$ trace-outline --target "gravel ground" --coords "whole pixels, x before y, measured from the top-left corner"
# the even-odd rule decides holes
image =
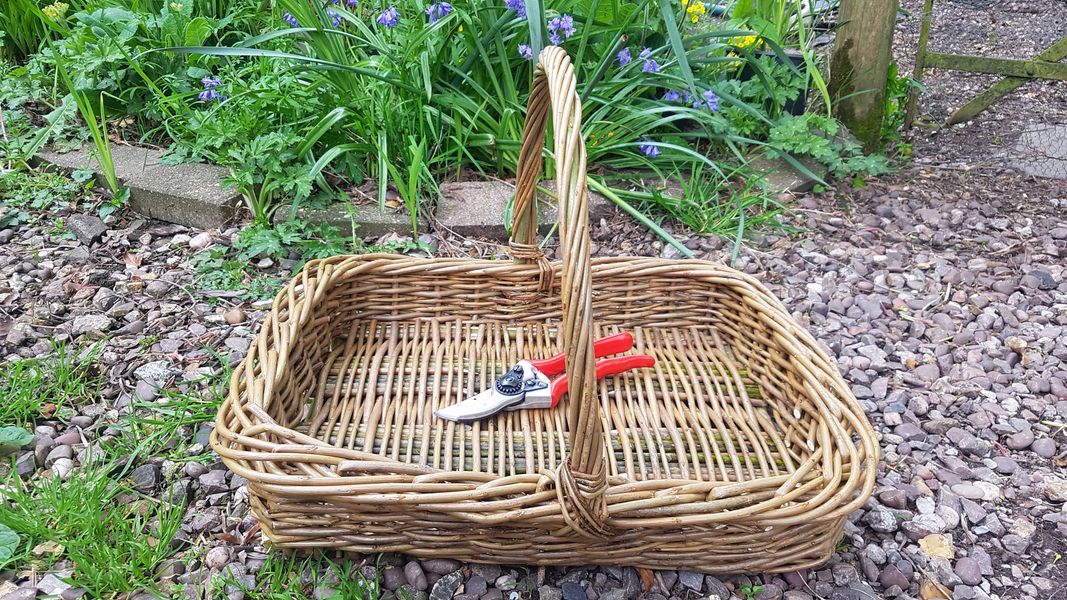
[[[843,187],[797,198],[797,209],[787,220],[799,233],[758,236],[746,245],[736,266],[766,282],[834,356],[881,438],[883,459],[874,497],[850,519],[840,551],[822,568],[780,575],[705,576],[685,571],[657,571],[648,589],[635,569],[584,567],[541,569],[462,564],[445,557],[416,561],[395,555],[369,558],[360,570],[378,576],[389,597],[576,600],[742,598],[747,590],[760,599],[978,598],[1067,599],[1067,374],[1067,182],[1022,177],[989,167],[995,139],[1034,120],[1065,119],[1065,99],[1051,84],[1027,84],[1029,97],[1018,94],[966,129],[916,134],[916,165],[857,189]],[[162,387],[203,390],[202,379],[223,371],[212,351],[231,363],[241,359],[268,307],[230,295],[192,292],[191,256],[232,241],[238,231],[204,232],[143,220],[125,211],[102,223],[89,216],[54,214],[37,226],[0,230],[0,358],[32,357],[50,351],[50,338],[82,343],[108,336],[99,361],[105,383],[100,399],[63,421],[42,421],[33,446],[16,455],[15,468],[22,477],[68,477],[80,464],[86,450],[129,413],[134,395],[152,402]],[[261,569],[268,554],[248,513],[246,484],[217,462],[205,465],[147,457],[131,476],[137,489],[166,501],[188,501],[185,522],[177,537],[177,560],[160,574],[162,587],[178,597],[203,598],[212,582],[227,578],[254,588],[265,583]],[[1027,56],[1067,31],[1067,4],[1060,2],[1007,3],[996,8],[996,44],[984,32],[989,9],[971,11],[966,3],[941,0],[935,41],[951,48]],[[675,255],[642,228],[619,215],[593,226],[596,255]],[[78,592],[49,573],[2,573],[0,598],[32,598],[36,593],[78,597]],[[939,73],[930,79],[923,112],[938,115],[985,82],[968,76],[963,86]],[[492,251],[493,245],[447,237],[433,242],[443,254],[474,255]],[[684,242],[703,259],[728,260],[729,250],[719,238],[695,237]],[[328,598],[334,581],[303,580],[305,591],[317,598]],[[209,427],[184,430],[194,453],[203,452]],[[900,25],[903,63],[916,28],[912,20]],[[51,224],[62,216],[79,239],[64,238]],[[288,264],[258,264],[264,275],[284,274]],[[222,595],[242,599],[246,593],[231,583]],[[1016,24],[1039,18],[1049,27],[1037,30]],[[904,7],[917,13],[919,0],[904,0]],[[70,560],[59,560],[55,571],[70,570]]]
[[[1040,149],[1016,147],[1019,137],[1026,131],[1048,146],[1054,144],[1048,125],[1067,124],[1067,82],[1035,80],[1025,84],[979,115],[965,126],[941,129],[916,128],[912,136],[917,156],[930,163],[1004,167],[1044,157]],[[929,50],[966,55],[1026,59],[1033,57],[1067,34],[1067,2],[1060,0],[1013,0],[1000,2],[989,0],[936,0],[931,28]],[[919,118],[931,124],[943,124],[948,115],[999,79],[998,76],[929,69],[924,78],[925,91],[921,96]],[[911,74],[917,47],[923,0],[901,0],[900,7],[910,15],[898,21],[895,44],[895,53],[902,73]],[[1051,167],[1062,178],[1067,178],[1067,158],[1061,158],[1060,165]]]
[[[834,354],[881,437],[884,459],[875,495],[850,521],[842,549],[824,568],[777,576],[706,577],[686,572],[659,572],[645,599],[741,595],[741,588],[762,585],[758,598],[812,598],[935,597],[932,581],[947,587],[954,598],[1049,598],[1065,596],[1067,540],[1067,220],[1067,183],[916,166],[856,190],[843,188],[801,198],[790,223],[811,235],[764,235],[745,249],[737,266],[763,279]],[[158,385],[181,386],[218,370],[204,346],[239,360],[264,314],[264,305],[231,299],[213,304],[184,290],[191,278],[187,257],[233,237],[237,230],[212,234],[127,217],[105,225],[101,241],[90,244],[56,239],[50,225],[0,232],[0,298],[5,317],[0,326],[7,358],[45,353],[49,337],[85,341],[105,334],[111,337],[99,360],[107,378],[100,403],[81,408],[76,418],[41,425],[36,446],[17,457],[19,472],[29,478],[40,468],[67,477],[84,449],[127,412],[134,393],[153,399]],[[174,590],[181,584],[193,598],[212,577],[236,573],[252,584],[266,554],[258,538],[220,534],[250,531],[244,483],[217,463],[205,465],[148,458],[136,476],[139,487],[165,499],[187,493],[191,501],[179,540],[182,562],[167,572]],[[463,582],[456,598],[633,598],[643,591],[635,570],[612,568],[533,569],[464,565],[442,558],[417,562],[386,555],[381,576],[385,588],[447,598]],[[594,226],[597,254],[672,254],[632,222],[620,217]],[[685,242],[703,258],[726,261],[729,252],[720,239],[701,237]],[[208,428],[186,433],[203,445]],[[36,577],[20,583],[38,586],[55,581]],[[446,240],[441,249],[466,247],[458,240]],[[144,259],[138,264],[125,254],[134,248]],[[231,599],[244,595],[231,585]]]

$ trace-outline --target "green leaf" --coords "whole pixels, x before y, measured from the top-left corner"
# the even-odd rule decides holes
[[[619,4],[615,2],[604,2],[599,5],[596,10],[595,19],[600,22],[606,23],[613,26],[626,24],[630,16],[634,14],[639,8],[637,4],[629,3]]]
[[[674,9],[669,0],[658,0],[661,14],[680,71],[690,91],[695,95],[699,93],[688,59],[683,41],[674,14]]]
[[[16,551],[21,540],[19,536],[16,532],[6,525],[0,523],[0,567],[4,566],[13,558]]]
[[[23,428],[15,426],[9,426],[0,428],[0,455],[8,454],[30,443],[33,439],[33,435]]]

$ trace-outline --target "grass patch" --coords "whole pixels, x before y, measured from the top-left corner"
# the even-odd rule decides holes
[[[0,426],[11,426],[30,427],[39,416],[51,417],[64,407],[93,401],[97,397],[100,385],[100,377],[92,365],[102,346],[96,346],[79,358],[65,344],[54,344],[52,356],[17,361],[0,366]]]
[[[225,584],[235,585],[246,593],[248,597],[258,600],[310,600],[314,599],[337,600],[376,600],[382,594],[378,578],[369,578],[363,574],[358,563],[352,561],[334,562],[318,553],[310,556],[274,552],[269,555],[261,570],[256,575],[257,589],[249,589],[235,578],[220,577],[210,597],[223,600],[227,597],[224,590]],[[328,589],[333,591],[329,594],[316,594],[316,587],[321,592]]]
[[[18,570],[30,568],[48,569],[59,554],[68,558],[75,564],[71,582],[88,590],[90,598],[108,598],[120,593],[155,586],[156,574],[163,562],[173,554],[170,544],[183,520],[184,507],[141,497],[130,502],[130,489],[121,483],[122,473],[113,462],[97,460],[76,470],[68,479],[51,478],[35,480],[32,485],[11,476],[0,505],[0,524],[8,527],[22,538],[9,567]],[[45,541],[63,546],[61,552],[34,557],[31,550]]]
[[[219,406],[224,397],[229,376],[228,371],[202,392],[161,391],[161,397],[151,402],[134,402],[132,413],[114,425],[121,433],[105,447],[111,456],[153,456],[178,461],[197,460],[206,457],[207,449],[203,455],[190,456],[183,441],[191,441],[198,425],[213,421]]]

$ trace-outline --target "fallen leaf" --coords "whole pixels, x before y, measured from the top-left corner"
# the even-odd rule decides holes
[[[57,405],[53,403],[46,403],[40,408],[40,413],[41,417],[45,419],[49,419],[53,417],[57,409]]]
[[[654,575],[652,570],[647,569],[638,567],[637,570],[643,584],[644,591],[649,592],[653,584],[654,579]]]
[[[923,600],[952,600],[951,592],[943,585],[929,577],[923,577],[920,586],[920,598]]]
[[[229,543],[233,545],[241,545],[242,539],[233,533],[227,532],[222,532],[216,535],[218,540]]]
[[[950,560],[954,558],[954,548],[951,539],[941,534],[931,534],[919,540],[919,544],[921,549],[929,558],[942,557]]]
[[[128,267],[135,268],[140,267],[144,258],[141,255],[128,252],[126,252],[123,257],[124,264]]]
[[[51,541],[46,541],[35,546],[31,551],[34,556],[38,557],[42,557],[46,555],[61,555],[65,547],[55,542]]]

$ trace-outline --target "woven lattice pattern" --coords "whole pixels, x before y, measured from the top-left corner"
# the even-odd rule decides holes
[[[570,64],[562,50],[551,48],[542,53],[528,115],[516,192],[514,262],[370,255],[311,261],[280,295],[248,355],[234,372],[229,397],[220,410],[211,443],[231,469],[248,479],[253,509],[273,543],[290,548],[333,547],[357,552],[395,551],[487,562],[547,564],[610,564],[723,572],[792,570],[818,564],[831,554],[848,514],[867,500],[873,485],[878,448],[869,425],[832,363],[761,284],[750,277],[711,262],[623,258],[590,260],[580,117]],[[518,359],[549,357],[564,351],[572,390],[555,409],[508,412],[470,425],[440,420],[432,412],[481,391]],[[533,196],[548,110],[552,110],[561,210],[561,262],[551,264],[535,250]],[[656,356],[655,367],[595,381],[591,340],[622,331],[633,333],[636,352]]]

